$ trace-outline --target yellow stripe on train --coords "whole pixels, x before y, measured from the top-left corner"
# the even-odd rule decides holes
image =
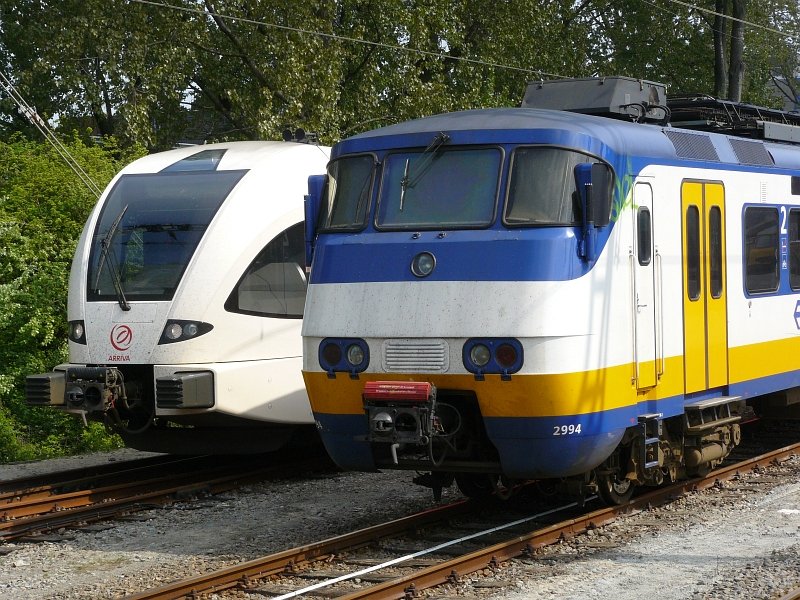
[[[668,360],[665,374],[658,386],[643,394],[637,392],[633,382],[633,365],[629,364],[600,370],[565,374],[512,375],[511,381],[503,381],[499,375],[486,375],[485,380],[479,381],[471,374],[434,374],[411,377],[398,374],[362,373],[357,380],[351,379],[347,373],[338,373],[335,384],[324,372],[303,372],[313,411],[321,413],[332,414],[363,414],[361,395],[365,382],[378,380],[395,381],[423,380],[431,383],[441,390],[471,391],[475,393],[484,417],[535,417],[576,415],[629,406],[641,401],[674,396],[681,393],[683,383],[682,358]]]
[[[633,365],[629,364],[592,371],[562,374],[515,374],[510,381],[502,381],[499,375],[487,375],[484,381],[479,381],[471,374],[434,374],[411,377],[401,374],[361,373],[359,379],[351,379],[347,373],[337,373],[335,385],[324,372],[303,372],[313,411],[321,413],[332,414],[363,414],[361,395],[365,382],[379,380],[395,381],[424,380],[443,390],[473,391],[477,397],[481,412],[486,417],[538,417],[580,415],[630,406],[640,402],[675,397],[684,393],[683,356],[668,358],[665,362],[663,372],[656,386],[642,393],[637,391],[633,382]],[[798,337],[737,347],[729,349],[729,380],[732,385],[766,377],[789,373],[800,369],[800,335]]]

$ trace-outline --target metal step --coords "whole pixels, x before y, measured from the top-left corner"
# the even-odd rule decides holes
[[[692,435],[703,434],[712,429],[728,424],[739,422],[741,418],[741,409],[734,414],[731,410],[732,405],[739,405],[745,403],[740,396],[721,396],[714,398],[705,399],[689,403],[684,406],[684,425],[685,433]]]

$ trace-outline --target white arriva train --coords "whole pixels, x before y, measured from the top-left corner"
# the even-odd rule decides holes
[[[75,254],[68,287],[69,363],[57,366],[53,372],[27,377],[26,398],[30,405],[46,405],[105,422],[122,435],[127,445],[140,449],[180,453],[228,453],[268,451],[314,435],[313,420],[301,375],[301,326],[306,290],[304,250],[303,200],[309,174],[324,171],[330,149],[314,145],[282,142],[236,142],[184,148],[147,156],[128,165],[109,184],[86,223]]]

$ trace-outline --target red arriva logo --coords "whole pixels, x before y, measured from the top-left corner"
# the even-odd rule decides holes
[[[130,326],[121,324],[116,326],[111,330],[110,337],[110,342],[115,349],[119,351],[126,351],[131,347],[133,336],[133,332]]]

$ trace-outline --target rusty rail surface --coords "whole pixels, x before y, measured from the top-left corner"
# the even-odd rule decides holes
[[[94,481],[129,471],[140,469],[147,469],[162,465],[195,460],[201,457],[195,456],[156,455],[141,458],[75,468],[10,479],[4,479],[0,476],[0,500],[33,490],[67,487],[89,487]]]
[[[212,465],[204,465],[199,458],[191,464],[185,473],[162,473],[163,467],[180,466],[180,461],[171,465],[155,464],[156,476],[146,478],[147,469],[124,470],[125,482],[97,488],[58,493],[44,488],[35,490],[27,496],[23,491],[17,498],[8,499],[4,505],[0,499],[0,541],[7,541],[58,528],[95,521],[188,499],[194,496],[218,494],[245,484],[284,474],[292,474],[326,465],[319,457],[312,456],[278,464],[253,465],[253,461],[242,461],[240,456],[233,460],[211,459]]]
[[[606,508],[589,512],[579,517],[548,526],[440,563],[420,569],[410,574],[339,596],[342,600],[371,599],[397,599],[415,596],[421,590],[457,580],[461,577],[482,569],[493,568],[502,562],[518,556],[531,554],[535,549],[575,536],[610,522],[621,516],[640,511],[652,506],[665,504],[684,494],[709,488],[721,481],[727,481],[740,474],[781,461],[800,451],[799,443],[713,471],[707,477],[687,480],[638,496],[625,505]],[[169,600],[188,597],[196,598],[199,594],[217,592],[237,586],[249,587],[253,581],[282,573],[291,574],[314,562],[333,557],[336,553],[368,544],[382,538],[398,534],[469,512],[474,505],[469,502],[460,502],[331,539],[256,559],[245,563],[129,596],[125,600]],[[279,598],[299,597],[324,585],[319,584],[285,594]],[[389,560],[392,565],[397,567],[397,562]]]

